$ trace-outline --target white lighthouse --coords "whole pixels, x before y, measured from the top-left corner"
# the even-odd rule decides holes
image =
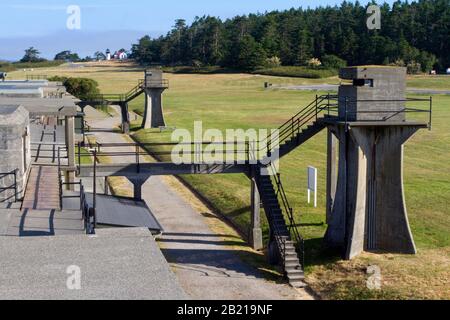
[[[111,60],[111,53],[109,49],[107,49],[106,52],[106,60],[109,61]]]

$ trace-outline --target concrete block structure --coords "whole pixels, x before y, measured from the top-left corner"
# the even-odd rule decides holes
[[[403,187],[403,146],[420,128],[426,128],[427,124],[405,120],[405,104],[406,68],[397,68],[373,66],[346,68],[340,71],[341,78],[352,81],[352,85],[342,85],[339,90],[339,119],[328,124],[328,168],[327,191],[327,220],[329,227],[325,238],[327,246],[341,248],[346,259],[350,259],[365,251],[382,251],[396,253],[415,254],[416,249],[408,220]]]
[[[29,113],[25,108],[19,105],[4,105],[0,107],[0,191],[0,202],[12,202],[22,197],[31,163],[29,127]]]
[[[163,74],[162,70],[158,69],[153,69],[149,70],[146,70],[145,75],[144,85],[145,97],[145,106],[143,123],[142,127],[145,129],[156,128],[167,126],[164,118],[163,109],[162,93],[168,88],[168,84],[167,80],[163,79]]]
[[[405,108],[406,78],[406,68],[397,68],[377,66],[372,67],[346,68],[340,70],[340,79],[352,81],[352,85],[341,85],[339,88],[339,117],[342,119],[346,118],[349,121],[368,121],[372,120],[379,121],[383,120],[392,121],[405,121],[405,113],[401,111]]]

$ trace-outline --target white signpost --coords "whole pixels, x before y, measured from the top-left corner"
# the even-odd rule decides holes
[[[314,192],[314,207],[317,208],[317,184],[318,170],[315,168],[310,166],[307,171],[308,177],[308,204],[312,203],[311,202],[311,192]]]

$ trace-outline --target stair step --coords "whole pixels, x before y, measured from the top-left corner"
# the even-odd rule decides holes
[[[292,287],[297,288],[304,288],[308,285],[302,281],[290,281],[289,283]]]
[[[300,264],[297,259],[296,261],[285,261],[285,266],[286,270],[288,268],[301,268]]]
[[[294,275],[292,276],[288,274],[287,276],[289,280],[289,282],[292,282],[303,281],[305,278],[304,274],[300,275]]]
[[[296,252],[294,251],[296,250],[290,251],[286,250],[285,255],[287,257],[294,257],[298,259],[298,256]]]
[[[303,278],[304,280],[304,271],[300,268],[298,269],[286,270],[286,273],[289,279],[296,278]]]

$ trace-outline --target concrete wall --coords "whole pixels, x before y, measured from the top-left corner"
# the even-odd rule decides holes
[[[406,99],[406,68],[390,67],[375,67],[357,67],[345,68],[341,70],[340,75],[341,79],[354,81],[353,85],[341,85],[339,89],[339,115],[343,120],[345,117],[345,99],[348,99],[347,108],[348,112],[347,117],[349,121],[368,121],[372,120],[405,121],[405,112],[396,113],[405,109],[405,103],[401,101]],[[391,100],[388,102],[382,102],[387,100]]]
[[[21,198],[26,182],[27,173],[31,163],[31,159],[29,129],[29,116],[28,112],[25,108],[17,106],[0,106],[0,172],[5,173],[17,170],[18,197]],[[0,176],[0,188],[14,185],[14,176]],[[14,202],[14,190],[10,190],[0,193],[0,201]]]

